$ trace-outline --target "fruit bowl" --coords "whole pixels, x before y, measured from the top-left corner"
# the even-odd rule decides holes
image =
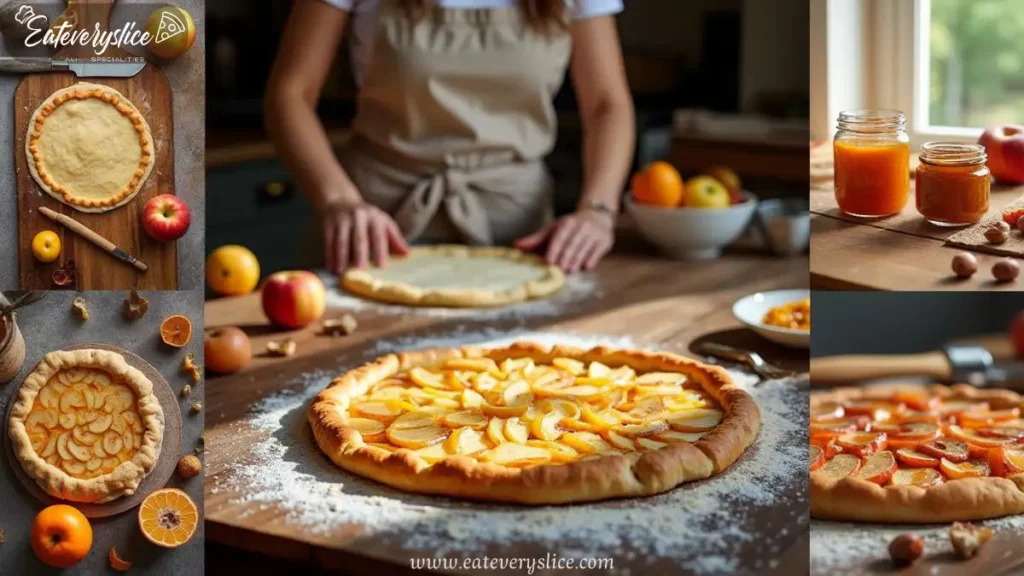
[[[786,328],[764,324],[762,320],[770,309],[792,302],[808,298],[810,293],[806,288],[755,293],[744,297],[735,302],[732,309],[734,317],[763,337],[773,342],[789,347],[808,348],[810,341],[810,331]]]
[[[705,260],[717,258],[724,247],[741,235],[748,225],[758,204],[756,196],[745,190],[741,193],[744,201],[724,208],[699,208],[677,207],[670,208],[640,204],[633,201],[631,194],[627,196],[625,203],[627,212],[635,221],[641,235],[655,245],[669,258],[685,260]]]

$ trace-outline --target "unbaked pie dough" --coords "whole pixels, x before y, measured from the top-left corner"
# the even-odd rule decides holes
[[[350,269],[343,275],[342,284],[348,291],[376,300],[411,305],[465,307],[486,307],[503,305],[546,296],[560,289],[564,283],[564,275],[558,267],[547,264],[542,258],[510,248],[441,245],[437,246],[413,248],[408,256],[391,259],[384,268]]]
[[[31,174],[40,187],[56,199],[80,211],[94,213],[112,210],[129,202],[140,190],[152,171],[154,160],[153,138],[146,120],[135,106],[118,91],[107,86],[82,82],[56,92],[44,101],[30,118],[26,143],[27,162]]]
[[[811,515],[821,518],[870,522],[931,523],[987,519],[1024,512],[1024,398],[1013,391],[969,386],[897,386],[843,388],[811,395],[810,445],[810,485]]]
[[[120,354],[106,350],[84,349],[72,351],[58,351],[47,354],[20,387],[11,411],[9,434],[17,457],[27,475],[50,495],[63,500],[92,503],[108,502],[133,493],[158,460],[164,432],[164,415],[150,380],[134,367],[129,366]]]
[[[729,378],[726,370],[671,354],[602,347],[585,350],[562,346],[551,348],[527,342],[500,348],[437,349],[386,356],[338,377],[314,399],[307,415],[320,449],[343,469],[407,491],[475,499],[540,504],[576,502],[661,493],[683,483],[715,476],[731,465],[754,440],[760,426],[760,412],[752,398]]]

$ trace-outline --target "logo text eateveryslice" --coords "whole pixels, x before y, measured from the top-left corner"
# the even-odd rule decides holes
[[[57,48],[72,46],[92,46],[96,55],[103,55],[111,45],[115,47],[133,46],[146,47],[153,38],[146,30],[138,30],[134,22],[125,23],[122,27],[114,30],[102,30],[98,22],[92,30],[76,30],[73,24],[65,21],[53,29],[47,28],[47,17],[42,14],[35,14],[31,6],[22,5],[17,13],[16,20],[26,26],[30,31],[24,42],[26,47],[34,47],[40,44]]]

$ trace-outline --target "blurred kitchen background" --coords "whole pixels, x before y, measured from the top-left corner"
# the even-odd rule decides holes
[[[638,140],[633,169],[656,159],[668,159],[687,177],[711,165],[727,165],[739,174],[746,188],[762,198],[808,197],[808,46],[809,6],[807,0],[627,0],[625,10],[618,18],[628,77],[636,107]],[[264,274],[293,266],[310,214],[309,206],[278,159],[263,130],[262,94],[292,0],[266,0],[256,10],[249,0],[218,0],[207,5],[207,153],[207,250],[229,243],[244,244],[257,254]],[[580,188],[581,127],[571,83],[567,81],[556,100],[561,132],[548,164],[557,180],[556,211],[562,213],[574,209]],[[347,50],[342,49],[327,82],[319,111],[336,146],[344,145],[355,110],[356,95]]]

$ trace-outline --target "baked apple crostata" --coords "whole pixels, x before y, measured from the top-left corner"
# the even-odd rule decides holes
[[[319,447],[341,468],[410,492],[532,504],[559,503],[654,494],[723,472],[753,442],[760,425],[760,412],[750,395],[731,381],[725,370],[671,354],[598,347],[588,350],[559,346],[549,349],[533,343],[519,343],[503,348],[437,349],[386,356],[338,377],[316,397],[307,414]]]
[[[1024,398],[1012,391],[959,385],[924,387],[843,388],[811,395],[810,458],[811,512],[815,517],[878,522],[903,522],[926,523],[974,520],[1024,513],[1024,421],[1021,417]]]
[[[27,475],[51,496],[64,500],[91,503],[104,503],[134,493],[142,480],[157,462],[163,438],[164,416],[149,379],[114,352],[95,349],[72,350],[48,353],[20,387],[11,411],[9,434],[17,457]]]

